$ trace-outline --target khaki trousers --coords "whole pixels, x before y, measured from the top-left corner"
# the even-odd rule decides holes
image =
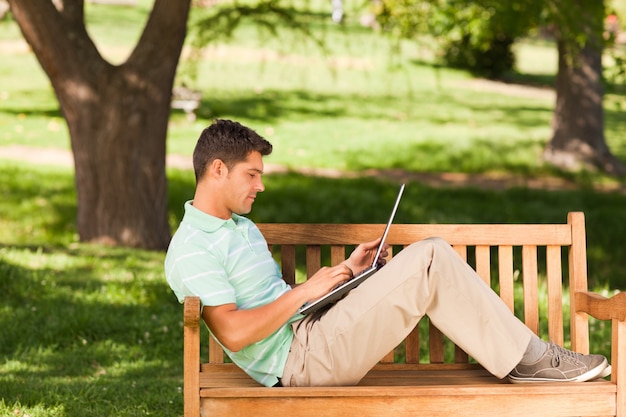
[[[376,363],[402,341],[425,314],[449,338],[494,375],[502,379],[518,364],[529,344],[532,333],[509,309],[447,242],[438,238],[430,238],[411,245],[392,258],[388,264],[337,303],[318,321],[310,325],[306,322],[292,324],[295,334],[282,379],[283,386],[337,386],[357,384]]]

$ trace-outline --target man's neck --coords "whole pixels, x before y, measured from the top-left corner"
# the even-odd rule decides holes
[[[216,200],[209,197],[211,194],[198,189],[196,190],[192,204],[195,208],[212,216],[225,220],[232,218],[232,212],[228,210],[224,209],[220,209],[216,204]]]

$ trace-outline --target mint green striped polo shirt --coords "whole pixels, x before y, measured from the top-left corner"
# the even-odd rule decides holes
[[[207,214],[197,209],[189,201],[184,204],[185,214],[170,243],[165,260],[165,273],[167,281],[181,304],[185,296],[194,295],[199,297],[203,305],[214,306],[235,303],[239,309],[251,309],[272,302],[290,289],[281,276],[279,268],[268,249],[266,241],[254,223],[247,218],[234,214],[230,220],[224,220]],[[295,315],[291,320],[267,338],[234,352],[224,348],[231,360],[257,381],[266,386],[274,386],[282,375],[293,336],[291,322],[301,319],[301,315]]]

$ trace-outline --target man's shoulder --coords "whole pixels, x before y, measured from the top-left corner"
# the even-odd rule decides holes
[[[172,260],[188,254],[200,251],[206,251],[207,244],[207,239],[204,235],[205,233],[189,224],[181,223],[180,225],[172,237],[167,250],[165,260],[166,264]]]
[[[203,231],[184,228],[184,229],[179,228],[173,236],[167,250],[164,261],[164,266],[166,271],[166,275],[171,276],[185,275],[191,271],[200,270],[204,270],[213,265],[219,265],[220,251],[212,247],[210,238],[209,240]]]

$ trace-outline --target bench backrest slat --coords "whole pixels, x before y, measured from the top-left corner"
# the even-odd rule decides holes
[[[393,224],[387,238],[395,253],[412,243],[431,236],[438,236],[448,241],[462,258],[472,265],[483,280],[497,291],[510,310],[517,313],[531,330],[548,338],[563,345],[565,337],[563,310],[563,274],[567,273],[571,290],[586,291],[587,286],[584,218],[582,213],[569,213],[567,224],[504,225],[415,225]],[[335,265],[342,262],[356,244],[374,239],[382,233],[384,225],[358,224],[347,225],[327,224],[259,224],[260,228],[282,268],[284,279],[291,284],[311,276],[324,264]],[[406,363],[414,364],[426,361],[433,363],[468,363],[469,359],[466,353],[454,345],[452,358],[450,358],[449,342],[440,331],[425,320],[416,327],[401,345],[380,360],[384,363],[392,363],[400,358]],[[582,352],[588,351],[587,332],[587,319],[585,315],[571,313],[571,334],[572,348]],[[209,359],[211,363],[222,363],[224,359],[219,344],[211,340]],[[547,327],[539,318],[547,303]],[[564,247],[569,255],[567,265],[563,265]],[[572,299],[570,311],[575,311]],[[428,357],[423,356],[426,347]]]
[[[571,225],[565,224],[503,224],[489,225],[463,224],[459,225],[439,224],[393,224],[387,238],[388,244],[401,245],[435,236],[443,238],[452,245],[487,245],[491,246],[508,245],[534,245],[543,246],[551,244],[558,245],[570,245],[572,241]],[[335,244],[342,245],[353,245],[372,240],[381,235],[384,229],[384,224],[296,224],[266,223],[258,225],[269,243],[276,245],[294,244],[329,245]]]
[[[511,312],[514,312],[514,280],[513,257],[513,245],[500,245],[498,248],[498,261],[499,259],[498,269],[500,292],[500,296],[501,298],[509,308]]]
[[[321,267],[321,250],[320,246],[312,245],[308,245],[306,248],[306,273],[307,279],[316,273]]]
[[[475,249],[476,251],[476,271],[486,284],[490,286],[491,274],[491,265],[490,246],[486,245],[477,245]]]
[[[562,251],[560,246],[550,245],[547,248],[547,280],[548,284],[547,293],[548,298],[549,336],[550,340],[560,345],[564,343],[563,316],[563,286],[561,256]]]
[[[292,244],[285,244],[281,246],[281,263],[283,278],[287,283],[291,285],[295,285],[296,281],[296,258],[295,251],[296,247]]]
[[[212,337],[209,337],[209,363],[217,363],[219,364],[224,363],[224,355],[223,350],[216,340]]]
[[[419,329],[417,326],[407,337],[405,340],[405,353],[406,363],[412,364],[416,364],[420,362],[420,338]]]
[[[537,246],[525,245],[522,248],[522,269],[523,285],[524,317],[524,322],[534,333],[538,334],[539,328],[538,294],[537,257]]]

